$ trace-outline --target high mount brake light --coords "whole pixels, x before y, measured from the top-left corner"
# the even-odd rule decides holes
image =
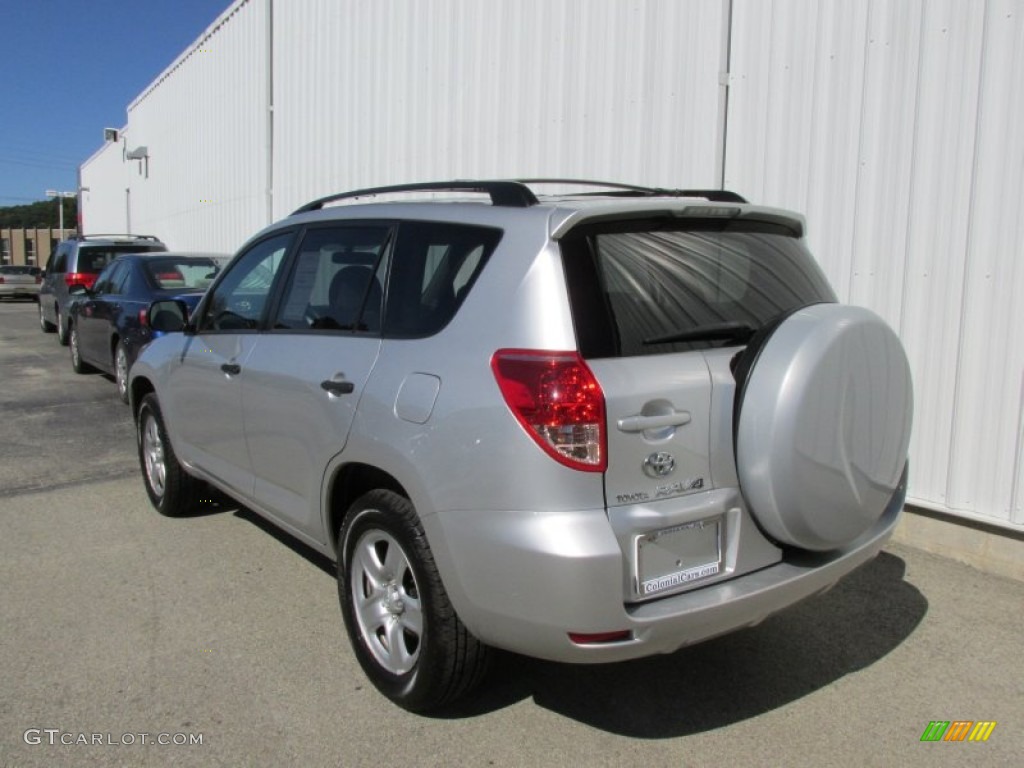
[[[605,403],[601,385],[576,351],[561,352],[515,349],[502,349],[494,353],[491,365],[499,387],[509,408],[537,444],[560,463],[577,470],[603,472],[607,466],[607,451]]]

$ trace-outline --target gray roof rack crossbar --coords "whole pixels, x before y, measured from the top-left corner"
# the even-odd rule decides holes
[[[613,182],[573,179],[551,179],[538,178],[534,179],[516,179],[523,184],[554,184],[592,186],[617,191],[609,193],[605,192],[587,192],[582,194],[595,195],[608,194],[625,197],[634,196],[650,196],[689,197],[702,198],[712,202],[747,203],[746,199],[736,193],[726,190],[692,189],[671,189],[648,187]]]
[[[509,207],[527,207],[538,204],[538,200],[531,190],[523,184],[515,181],[474,181],[456,180],[444,182],[427,182],[370,188],[334,194],[323,197],[306,204],[294,211],[292,215],[321,209],[327,203],[348,199],[394,193],[409,192],[454,191],[469,191],[489,194],[493,205]]]
[[[120,233],[97,233],[93,234],[75,234],[66,239],[82,241],[93,239],[134,240],[145,240],[159,242],[159,238],[151,235],[140,235]]]

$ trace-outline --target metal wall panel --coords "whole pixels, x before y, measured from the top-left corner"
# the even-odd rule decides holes
[[[621,2],[617,0],[386,0],[310,0],[274,3],[274,215],[281,216],[310,199],[339,190],[401,182],[462,177],[582,177],[676,186],[716,186],[718,179],[720,73],[727,6],[719,0]]]
[[[910,497],[914,503],[1006,525],[1024,526],[1024,346],[1021,342],[1024,231],[1024,10],[1019,0],[422,0],[238,0],[128,108],[127,149],[148,148],[149,161],[123,161],[121,145],[105,146],[81,168],[86,229],[152,231],[175,247],[232,250],[247,236],[311,198],[347,188],[438,178],[526,176],[590,177],[671,186],[724,186],[757,201],[805,212],[811,244],[842,299],[872,307],[901,333],[914,369],[916,397]]]
[[[244,0],[233,5],[143,93],[128,106],[130,150],[146,146],[149,159],[130,161],[131,225],[133,232],[158,235],[174,249],[234,251],[246,237],[266,224],[268,182],[266,157],[269,141],[267,27],[269,17],[267,0]]]
[[[811,244],[843,299],[873,307],[896,327],[904,340],[915,376],[916,418],[911,448],[911,501],[1007,525],[1024,523],[1020,506],[1024,345],[1010,335],[1024,324],[1024,314],[1011,296],[1024,287],[1018,258],[1023,246],[1022,211],[1024,75],[1021,3],[1007,0],[967,3],[955,0],[849,2],[797,0],[738,0],[734,3],[725,185],[764,202],[807,212]]]
[[[79,200],[79,207],[82,231],[86,233],[123,233],[127,231],[126,201],[127,176],[123,158],[125,133],[122,129],[119,141],[106,143],[80,167],[79,181],[82,188]]]

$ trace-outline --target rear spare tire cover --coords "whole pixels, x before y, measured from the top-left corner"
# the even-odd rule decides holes
[[[883,320],[868,309],[836,304],[815,304],[791,314],[765,341],[737,397],[736,459],[741,489],[759,526],[776,541],[805,549],[822,551],[844,546],[869,529],[882,514],[900,482],[907,456],[912,420],[912,386],[908,362],[899,339]]]

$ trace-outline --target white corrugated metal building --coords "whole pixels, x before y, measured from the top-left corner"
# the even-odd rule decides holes
[[[914,369],[916,397],[910,504],[1024,533],[1024,312],[1018,298],[1024,291],[1024,4],[1019,0],[237,0],[128,107],[126,127],[81,167],[84,232],[133,231],[158,235],[176,249],[234,250],[254,232],[314,197],[346,189],[432,179],[518,177],[592,178],[671,187],[723,187],[759,203],[795,209],[808,215],[810,244],[843,300],[870,307],[884,316],[903,338]]]

